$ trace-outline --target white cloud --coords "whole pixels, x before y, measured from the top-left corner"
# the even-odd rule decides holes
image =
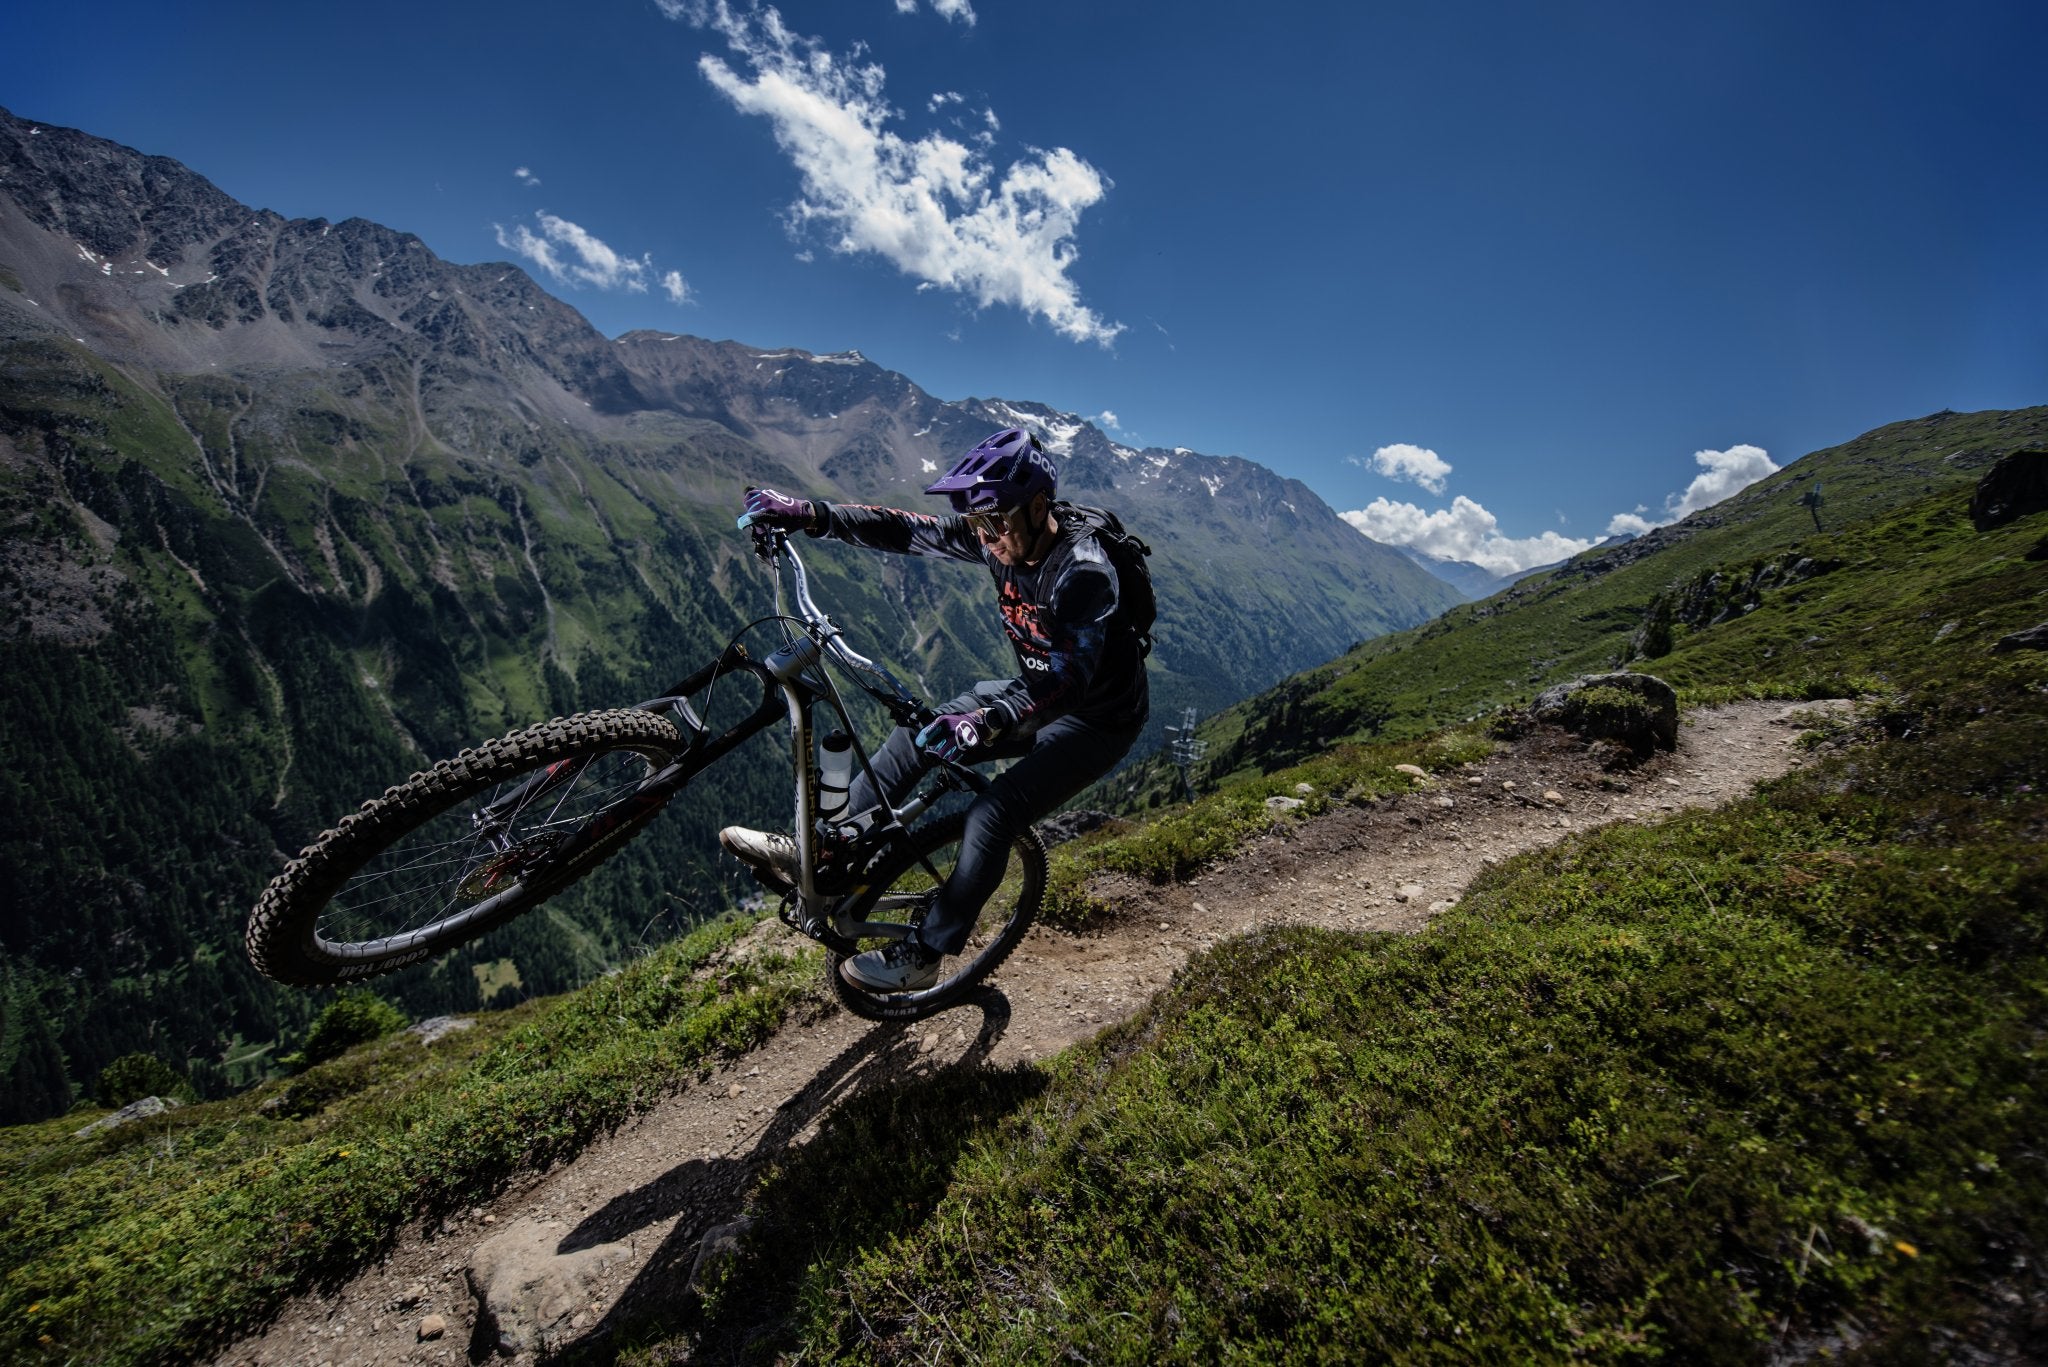
[[[1549,529],[1532,538],[1510,538],[1500,533],[1496,517],[1473,500],[1459,494],[1449,508],[1429,511],[1416,505],[1379,498],[1364,509],[1341,513],[1342,518],[1367,536],[1390,545],[1408,546],[1437,557],[1473,562],[1499,576],[1562,560],[1590,548],[1591,542],[1563,536]]]
[[[1615,514],[1608,526],[1608,535],[1625,533],[1638,535],[1718,503],[1754,483],[1778,471],[1779,467],[1761,447],[1740,443],[1724,451],[1700,450],[1693,457],[1702,470],[1682,492],[1667,496],[1662,519],[1652,520],[1645,516],[1647,509],[1639,504],[1633,513]]]
[[[943,18],[958,21],[970,26],[975,25],[976,17],[969,0],[932,0],[932,10]],[[918,9],[917,0],[894,0],[896,11],[902,14],[915,14]]]
[[[527,167],[521,166],[514,169],[513,175],[524,185],[530,187],[538,187],[542,181]]]
[[[935,133],[911,141],[887,128],[897,113],[885,98],[885,73],[879,64],[829,52],[818,40],[793,33],[772,6],[737,11],[728,0],[656,0],[666,15],[720,33],[747,73],[708,53],[698,61],[702,75],[740,111],[765,117],[802,178],[802,193],[790,211],[793,229],[822,228],[835,252],[878,254],[919,282],[969,295],[982,307],[1004,303],[1044,319],[1064,337],[1107,345],[1123,330],[1083,304],[1069,272],[1079,257],[1074,238],[1080,214],[1107,194],[1107,179],[1068,148],[1037,149],[999,174],[983,150]],[[971,19],[972,9],[957,0],[934,0],[934,9],[950,18]]]
[[[1446,478],[1454,468],[1432,450],[1405,443],[1398,443],[1380,447],[1369,459],[1348,458],[1352,463],[1362,465],[1387,478],[1412,482],[1432,493],[1440,494],[1444,491]]]
[[[673,303],[680,305],[689,301],[691,296],[687,283],[679,271],[669,270],[661,279],[662,288]]]
[[[508,231],[502,226],[494,225],[499,244],[531,261],[556,282],[573,286],[587,284],[603,290],[621,289],[635,293],[645,293],[652,259],[625,257],[580,226],[542,210],[535,215],[541,229],[538,235],[521,223]]]
[[[1095,417],[1095,421],[1101,425],[1111,430],[1121,430],[1121,425],[1117,415],[1114,411],[1105,409]]]
[[[947,91],[945,92],[935,92],[930,98],[927,105],[927,112],[935,112],[951,104],[959,104],[964,102],[964,97],[956,92]]]

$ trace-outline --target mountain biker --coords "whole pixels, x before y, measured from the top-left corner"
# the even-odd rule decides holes
[[[1150,711],[1144,654],[1136,632],[1113,621],[1119,599],[1118,573],[1094,530],[1055,501],[1057,469],[1034,435],[1010,427],[975,446],[924,492],[949,498],[952,516],[813,501],[750,487],[738,525],[780,527],[893,553],[944,557],[984,564],[994,578],[1002,621],[1020,668],[1017,677],[982,682],[943,705],[936,720],[914,733],[900,726],[872,758],[881,793],[865,773],[855,776],[846,811],[863,811],[884,797],[900,803],[929,763],[924,754],[974,763],[1015,759],[969,807],[956,868],[915,936],[847,959],[840,970],[849,981],[872,992],[916,992],[937,982],[942,957],[962,951],[980,909],[1001,882],[1009,848],[1017,836],[1116,764],[1134,743]],[[719,834],[724,848],[782,883],[795,883],[798,854],[792,837],[733,826]]]

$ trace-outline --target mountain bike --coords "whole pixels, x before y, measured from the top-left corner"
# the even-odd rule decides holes
[[[756,878],[781,897],[777,915],[793,929],[825,947],[827,983],[846,1008],[869,1020],[916,1019],[956,1002],[1007,958],[1041,906],[1046,877],[1045,846],[1029,829],[1012,842],[1002,883],[983,908],[968,943],[926,990],[879,994],[849,983],[838,970],[846,957],[908,936],[928,914],[957,859],[965,812],[937,810],[948,795],[979,793],[989,781],[961,763],[924,753],[925,767],[907,800],[849,812],[843,800],[853,762],[873,773],[837,680],[841,675],[878,702],[895,724],[922,729],[937,713],[879,664],[856,652],[813,597],[802,560],[781,530],[754,529],[754,545],[774,581],[774,613],[744,627],[711,662],[648,701],[546,721],[463,751],[368,800],[300,852],[262,893],[247,922],[246,947],[256,969],[278,982],[306,985],[345,984],[400,969],[477,938],[555,896],[625,846],[692,780],[754,735],[787,720],[795,778],[793,831],[800,864],[793,883],[757,869]],[[742,679],[759,688],[759,700],[744,717],[717,729],[705,723],[718,685]],[[763,659],[750,653],[740,638],[766,626],[780,631],[781,644]],[[785,608],[785,579],[796,611]]]

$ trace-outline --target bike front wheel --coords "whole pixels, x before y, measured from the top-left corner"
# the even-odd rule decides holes
[[[1010,845],[1001,885],[982,907],[962,953],[944,959],[938,981],[924,990],[892,994],[876,993],[849,983],[840,970],[848,954],[828,951],[826,976],[839,1002],[856,1015],[873,1020],[912,1020],[952,1006],[1003,963],[1031,926],[1044,896],[1047,867],[1045,850],[1035,833],[1027,829]],[[914,830],[884,858],[868,888],[849,900],[848,910],[860,920],[919,925],[958,860],[965,813],[940,818]],[[854,951],[884,947],[890,940],[880,937],[858,941]]]
[[[396,970],[472,940],[559,892],[625,844],[659,809],[665,799],[642,792],[644,783],[685,749],[682,735],[670,721],[647,711],[617,709],[551,720],[464,751],[369,800],[302,851],[260,896],[247,925],[246,946],[254,967],[275,981],[316,986],[350,982]]]

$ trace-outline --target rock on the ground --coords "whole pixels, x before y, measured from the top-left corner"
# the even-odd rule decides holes
[[[423,1045],[431,1045],[452,1034],[468,1030],[476,1024],[474,1018],[444,1015],[428,1018],[408,1027],[408,1032],[419,1038]]]
[[[112,1129],[136,1120],[161,1114],[182,1104],[178,1099],[149,1096],[130,1103],[109,1115],[91,1123],[74,1132],[74,1137],[82,1139],[97,1133]]]
[[[1623,671],[1585,675],[1542,692],[1531,709],[1535,719],[1592,739],[1605,739],[1620,743],[1638,755],[1647,755],[1653,748],[1672,749],[1677,744],[1678,712],[1675,691],[1664,681],[1652,675]]]
[[[1264,803],[1268,810],[1276,813],[1289,811],[1297,809],[1305,805],[1301,799],[1282,795],[1275,795],[1267,798]]]
[[[416,1336],[419,1341],[431,1341],[440,1339],[446,1332],[447,1326],[446,1318],[438,1314],[429,1314],[422,1319],[416,1330]]]
[[[2015,451],[2001,458],[1980,480],[1973,493],[1969,510],[1973,525],[1980,533],[2048,508],[2048,451]]]
[[[753,1225],[752,1219],[744,1218],[731,1223],[714,1227],[706,1231],[700,1242],[698,1253],[685,1286],[686,1293],[695,1294],[701,1291],[704,1281],[713,1274],[719,1265],[737,1255],[743,1238]]]
[[[482,1338],[505,1352],[545,1352],[558,1347],[570,1332],[570,1321],[600,1296],[606,1272],[631,1265],[632,1254],[625,1244],[609,1243],[565,1251],[561,1248],[570,1228],[561,1221],[520,1219],[480,1244],[470,1257],[466,1273],[485,1329]]]
[[[1999,639],[1992,648],[1994,653],[2003,653],[2021,649],[2034,650],[2048,649],[2048,622],[2010,634]]]
[[[1417,780],[1427,780],[1430,776],[1427,770],[1417,765],[1404,763],[1394,766],[1394,771]]]
[[[1394,894],[1396,902],[1408,903],[1418,899],[1424,894],[1425,890],[1422,885],[1415,883],[1408,883],[1400,886]]]

